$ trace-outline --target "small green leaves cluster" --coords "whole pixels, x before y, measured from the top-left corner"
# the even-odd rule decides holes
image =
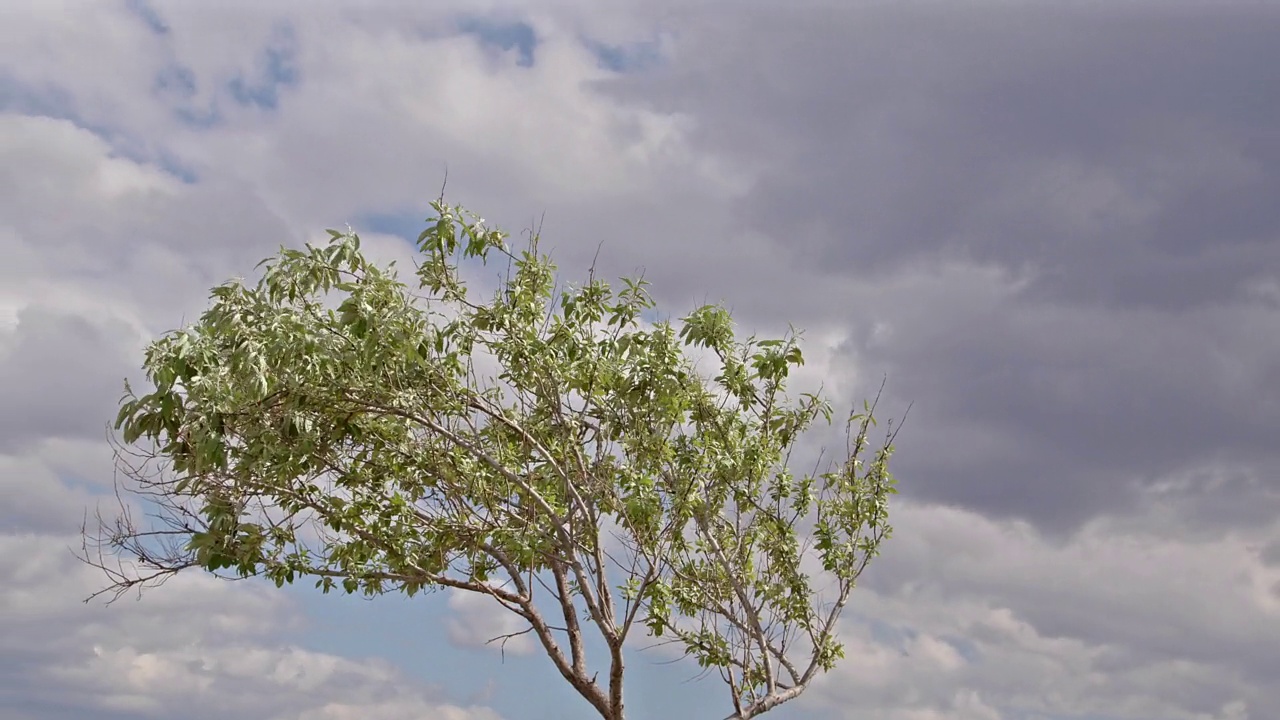
[[[818,393],[787,397],[787,377],[804,362],[797,333],[777,339],[738,341],[729,312],[716,305],[697,308],[677,324],[642,320],[655,305],[642,280],[623,279],[618,290],[598,279],[560,290],[554,265],[538,252],[536,237],[519,253],[474,214],[440,203],[417,243],[416,292],[362,255],[357,234],[332,231],[327,245],[279,250],[253,287],[234,280],[212,290],[210,307],[193,326],[167,334],[148,347],[144,365],[151,388],[140,396],[127,389],[115,424],[127,444],[151,444],[172,473],[148,490],[183,508],[189,560],[208,570],[264,576],[279,584],[309,576],[321,589],[372,594],[448,587],[487,593],[507,587],[504,604],[536,625],[533,575],[553,573],[575,598],[555,598],[591,615],[608,643],[621,645],[635,619],[656,636],[675,639],[702,665],[723,671],[742,718],[768,708],[841,656],[833,625],[857,577],[887,535],[888,496],[895,493],[887,442],[863,462],[873,407],[849,419],[851,443],[844,462],[826,474],[795,474],[787,467],[794,444],[816,421],[832,422],[832,408]],[[487,302],[470,297],[463,268],[505,263],[505,277]],[[826,605],[817,602],[815,580],[801,570],[806,551],[825,571],[834,594]],[[691,346],[714,358],[715,370],[706,377],[685,353]],[[610,548],[606,524],[620,529],[621,548]],[[621,584],[611,588],[607,575],[626,568]],[[806,663],[792,664],[789,655],[805,646]],[[476,370],[488,364],[500,369],[492,378]]]

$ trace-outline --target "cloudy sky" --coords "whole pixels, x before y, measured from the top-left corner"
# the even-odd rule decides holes
[[[806,328],[810,380],[821,379],[840,406],[870,394],[887,375],[890,414],[915,404],[899,443],[896,535],[860,585],[842,628],[849,658],[803,697],[768,717],[909,720],[1269,720],[1280,717],[1280,69],[1280,4],[1264,2],[682,2],[655,0],[548,2],[256,2],[7,0],[0,12],[0,715],[18,720],[157,718],[587,720],[590,710],[536,653],[499,653],[482,641],[512,626],[486,605],[444,595],[370,601],[191,576],[111,607],[80,601],[104,581],[74,559],[82,519],[112,486],[112,460],[104,437],[126,377],[136,377],[145,341],[199,315],[212,285],[252,271],[258,259],[350,223],[379,258],[403,261],[448,167],[448,196],[516,234],[542,216],[542,238],[569,279],[581,278],[597,248],[607,275],[645,273],[663,310],[677,316],[703,302],[725,301],[745,332]],[[630,718],[722,717],[728,708],[722,685],[658,654],[631,658]]]

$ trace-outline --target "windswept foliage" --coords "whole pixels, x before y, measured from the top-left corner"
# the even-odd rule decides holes
[[[729,313],[719,305],[699,308],[675,324],[643,321],[653,304],[642,281],[623,280],[618,290],[597,279],[557,293],[554,266],[537,251],[537,237],[518,255],[475,215],[440,202],[419,240],[418,294],[363,257],[357,235],[332,231],[327,246],[280,250],[254,287],[231,281],[212,290],[212,306],[193,326],[161,336],[146,351],[147,393],[126,392],[116,424],[126,482],[159,524],[139,528],[127,512],[86,543],[86,558],[111,574],[111,592],[154,584],[187,567],[285,584],[305,579],[320,589],[370,594],[445,589],[482,593],[523,619],[559,672],[607,720],[623,719],[623,649],[636,634],[678,642],[702,667],[718,671],[729,687],[734,718],[752,718],[796,696],[843,655],[834,629],[857,578],[886,537],[892,436],[868,450],[873,404],[848,418],[848,446],[828,473],[797,474],[788,469],[792,448],[815,421],[832,422],[832,408],[818,393],[787,397],[786,378],[804,360],[796,338],[737,341]],[[505,263],[507,278],[488,302],[470,298],[458,267],[469,260]],[[706,378],[685,353],[691,345],[716,367]],[[587,634],[603,642],[601,656],[588,658]]]

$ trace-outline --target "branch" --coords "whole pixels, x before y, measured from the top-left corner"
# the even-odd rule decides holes
[[[769,656],[768,643],[756,609],[747,594],[738,575],[730,564],[703,513],[695,512],[694,517],[700,533],[712,551],[713,555],[728,579],[750,622],[750,627],[744,629],[759,648],[761,655],[766,661],[762,663],[765,675],[766,688],[771,692],[775,689],[775,679],[773,673],[772,663],[767,661]]]
[[[597,561],[596,594],[592,593],[586,574],[575,557],[570,563],[591,616],[606,639],[616,637],[617,633],[610,595],[603,583],[603,568],[599,558],[598,535],[592,551]],[[591,516],[590,508],[578,492],[569,475],[548,450],[522,426],[484,403],[471,398],[466,405],[482,413],[516,433],[539,453],[564,483],[566,494],[584,516]],[[570,542],[565,549],[572,556],[576,555],[577,543]],[[572,512],[564,521],[572,522]]]

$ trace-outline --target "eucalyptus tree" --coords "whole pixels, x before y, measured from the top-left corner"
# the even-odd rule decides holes
[[[738,339],[724,307],[701,306],[675,324],[647,321],[654,304],[643,280],[623,279],[616,290],[590,273],[587,283],[558,290],[555,267],[538,251],[536,234],[519,253],[474,214],[439,202],[417,242],[416,289],[364,257],[356,233],[331,231],[328,244],[278,251],[252,287],[236,279],[212,289],[210,308],[194,324],[156,339],[145,351],[146,393],[126,387],[113,434],[124,490],[121,511],[85,533],[85,560],[106,571],[110,584],[94,596],[153,586],[191,567],[233,578],[261,577],[280,585],[306,580],[321,590],[372,595],[440,590],[480,594],[521,619],[561,676],[606,720],[624,718],[624,651],[638,640],[670,642],[727,683],[733,718],[752,718],[798,696],[843,655],[836,624],[858,578],[890,532],[892,425],[881,443],[870,443],[874,403],[847,417],[845,451],[822,472],[793,473],[788,465],[799,438],[819,420],[832,423],[832,407],[819,393],[786,394],[787,375],[804,361],[796,333],[774,340]],[[488,301],[469,295],[462,268],[497,261],[507,271]],[[704,374],[691,353],[713,366]]]

